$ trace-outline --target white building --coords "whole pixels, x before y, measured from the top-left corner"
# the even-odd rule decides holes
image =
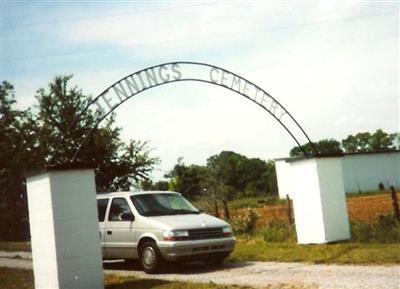
[[[346,193],[355,192],[365,192],[378,190],[379,184],[382,183],[386,190],[390,185],[400,189],[400,151],[391,151],[389,152],[377,152],[355,153],[348,153],[336,158],[341,159],[343,180],[344,189]],[[285,198],[288,194],[291,198],[292,182],[293,178],[292,173],[293,170],[291,165],[296,158],[282,158],[275,161],[279,194],[280,198]]]

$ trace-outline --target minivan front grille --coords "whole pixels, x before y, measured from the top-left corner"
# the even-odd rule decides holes
[[[190,240],[208,239],[219,238],[223,238],[223,233],[222,228],[205,228],[203,229],[196,229],[188,230]]]

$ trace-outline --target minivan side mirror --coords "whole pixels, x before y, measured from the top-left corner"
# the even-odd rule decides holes
[[[122,213],[120,217],[121,217],[121,220],[126,221],[134,221],[135,219],[134,215],[133,214],[129,212],[124,212],[126,213]]]

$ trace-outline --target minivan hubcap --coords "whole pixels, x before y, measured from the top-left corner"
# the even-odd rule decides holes
[[[143,262],[147,267],[151,267],[155,262],[155,252],[153,248],[151,247],[145,247],[142,254]]]

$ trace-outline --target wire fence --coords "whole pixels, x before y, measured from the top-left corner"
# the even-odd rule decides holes
[[[364,194],[350,195],[346,197],[347,207],[350,222],[354,221],[373,222],[378,220],[381,215],[395,214],[395,204],[398,204],[398,200],[394,201],[393,196],[390,191],[383,191]],[[249,214],[249,210],[255,211],[259,216],[257,221],[257,225],[263,225],[267,223],[276,221],[281,222],[286,222],[290,224],[294,222],[295,215],[294,214],[292,200],[276,205],[264,205],[260,207],[236,208],[235,209],[229,208],[229,216],[231,220],[243,219]],[[227,219],[222,204],[220,204],[219,207],[218,217]],[[216,216],[215,209],[211,207],[207,212]],[[400,191],[396,192],[397,199],[400,199]]]

